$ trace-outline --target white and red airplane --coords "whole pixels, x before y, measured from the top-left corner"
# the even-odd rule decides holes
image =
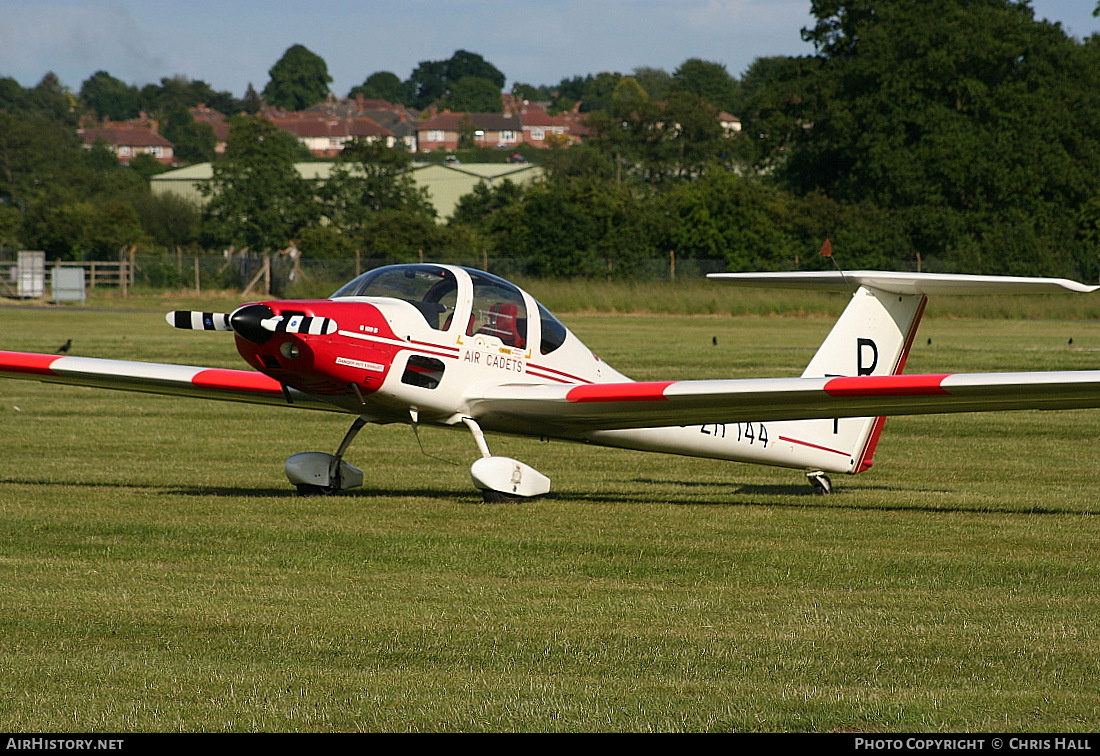
[[[167,321],[178,328],[233,331],[240,356],[255,370],[233,370],[0,351],[0,377],[344,412],[356,417],[335,454],[308,452],[292,455],[285,463],[287,477],[302,493],[330,493],[362,485],[363,473],[342,459],[355,436],[366,423],[428,424],[469,430],[481,455],[470,468],[474,484],[489,501],[543,495],[551,488],[549,479],[523,462],[491,455],[483,432],[526,435],[623,448],[772,465],[803,470],[817,493],[830,492],[829,473],[857,474],[869,469],[886,415],[1032,409],[1100,407],[1100,371],[908,375],[901,374],[929,294],[1093,292],[1098,288],[1060,279],[865,272],[714,274],[710,277],[729,284],[853,291],[850,302],[800,378],[634,382],[602,361],[531,295],[498,276],[462,267],[434,264],[384,266],[359,276],[326,299],[248,303],[231,313],[173,312]]]

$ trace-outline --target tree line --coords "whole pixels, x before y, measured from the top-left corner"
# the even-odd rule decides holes
[[[322,58],[296,44],[272,69],[269,85],[239,101],[200,82],[175,79],[134,92],[100,71],[73,96],[51,74],[30,90],[0,79],[0,244],[45,250],[53,257],[113,257],[119,246],[275,249],[294,239],[306,258],[336,258],[356,253],[394,259],[519,258],[531,275],[641,275],[669,257],[721,264],[731,270],[808,268],[827,263],[813,253],[829,237],[842,265],[979,273],[1064,275],[1092,281],[1100,275],[1100,39],[1074,40],[1059,25],[1038,20],[1025,0],[812,0],[813,24],[802,31],[814,55],[757,59],[738,80],[717,63],[691,58],[671,73],[649,68],[566,79],[553,86],[516,84],[516,96],[586,113],[591,135],[582,145],[540,152],[545,178],[524,188],[505,181],[466,196],[450,219],[438,219],[409,174],[412,155],[369,143],[353,143],[338,160],[332,180],[321,186],[300,180],[292,165],[303,156],[295,141],[254,115],[261,101],[300,109],[327,97],[330,80]],[[80,112],[101,113],[124,103],[163,115],[201,159],[209,139],[182,115],[197,102],[235,113],[227,153],[214,161],[214,176],[202,211],[171,198],[150,196],[145,178],[156,167],[140,161],[122,168],[106,150],[80,150],[72,130]],[[498,107],[505,75],[477,54],[459,50],[448,60],[422,62],[404,82],[388,71],[371,75],[351,93],[422,108],[425,104],[480,111]],[[718,122],[722,110],[740,118],[741,132],[730,134]]]

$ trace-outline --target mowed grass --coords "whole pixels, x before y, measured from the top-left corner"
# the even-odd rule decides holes
[[[800,472],[512,438],[489,438],[494,452],[522,459],[554,479],[552,495],[523,504],[483,505],[468,478],[476,447],[466,432],[421,429],[421,446],[408,427],[368,427],[352,447],[348,460],[366,472],[367,485],[336,497],[299,499],[282,476],[282,459],[303,450],[333,451],[350,422],[344,416],[0,380],[0,729],[8,731],[1096,731],[1100,726],[1100,525],[1097,521],[1097,411],[892,418],[869,474],[836,478],[837,494],[815,498]],[[831,325],[829,317],[609,315],[563,317],[595,351],[635,379],[797,375]],[[1,307],[0,348],[50,352],[70,337],[76,355],[239,367],[229,335],[170,330],[158,310],[177,306],[158,297],[97,309]],[[937,317],[931,307],[908,371],[1100,368],[1100,324],[1078,320],[992,320]]]

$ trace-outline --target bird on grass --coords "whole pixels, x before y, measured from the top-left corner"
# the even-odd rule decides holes
[[[60,354],[67,353],[70,349],[72,345],[72,341],[73,340],[69,339],[55,351]]]

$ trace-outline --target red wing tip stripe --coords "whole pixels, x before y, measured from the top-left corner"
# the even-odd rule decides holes
[[[52,375],[51,366],[62,357],[54,355],[14,352],[0,352],[0,363],[4,372],[40,375]]]
[[[89,378],[116,378],[180,384],[190,383],[198,387],[225,390],[272,394],[281,392],[281,385],[273,379],[261,373],[239,370],[212,368],[196,368],[178,365],[162,365],[147,363],[128,363],[110,360],[26,353],[0,351],[0,372],[59,377],[71,372],[81,374]]]
[[[951,375],[912,375],[843,377],[831,379],[825,384],[824,389],[827,394],[834,397],[874,396],[945,396],[950,394],[941,384]]]
[[[567,401],[572,403],[593,402],[665,401],[667,398],[664,393],[665,389],[674,382],[646,382],[584,385],[569,390],[566,396]]]
[[[279,383],[266,375],[245,371],[226,369],[211,369],[202,369],[191,380],[192,384],[207,388],[216,388],[245,391],[256,393],[280,393],[282,389]]]

